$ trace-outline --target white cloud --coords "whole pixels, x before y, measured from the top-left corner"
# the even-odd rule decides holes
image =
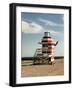
[[[43,29],[42,26],[34,22],[30,23],[23,21],[22,22],[22,32],[27,33],[40,33],[42,30]]]
[[[39,17],[39,21],[44,23],[45,25],[56,26],[64,26],[61,24],[59,24],[52,21],[47,20],[40,18]]]
[[[29,23],[24,21],[22,21],[22,32],[27,33],[31,33],[29,34],[34,33],[34,34],[37,33],[42,33],[46,31],[51,32],[49,33],[54,34],[57,35],[55,34],[59,35],[63,33],[53,30],[51,30],[47,29],[49,30],[45,29],[45,27],[34,22]],[[54,25],[54,23],[50,22],[51,25]],[[43,22],[45,21],[47,23],[45,19]],[[43,19],[42,18],[42,20],[43,20]]]

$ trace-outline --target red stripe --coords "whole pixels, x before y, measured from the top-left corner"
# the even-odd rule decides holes
[[[41,44],[43,44],[54,45],[56,43],[54,42],[41,42]]]

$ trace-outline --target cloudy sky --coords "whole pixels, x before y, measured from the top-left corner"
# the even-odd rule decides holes
[[[37,43],[40,42],[43,36],[45,31],[46,31],[50,32],[52,37],[54,40],[55,41],[59,40],[59,42],[55,49],[55,56],[64,56],[64,19],[63,21],[64,15],[62,14],[56,14],[40,13],[30,13],[22,12],[21,15],[21,56],[24,57],[30,57],[34,56],[35,51],[36,49],[41,47],[42,46]]]

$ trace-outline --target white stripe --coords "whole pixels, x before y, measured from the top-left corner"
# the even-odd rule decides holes
[[[53,39],[51,38],[44,38],[41,40],[48,40],[49,42],[49,40],[53,41]]]

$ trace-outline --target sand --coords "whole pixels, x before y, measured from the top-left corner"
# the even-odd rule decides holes
[[[32,61],[22,61],[21,72],[21,77],[31,77],[44,76],[59,76],[64,75],[64,59],[60,59],[58,60],[59,59],[55,60],[55,64],[53,65],[55,66],[46,64],[42,65],[32,65]]]

